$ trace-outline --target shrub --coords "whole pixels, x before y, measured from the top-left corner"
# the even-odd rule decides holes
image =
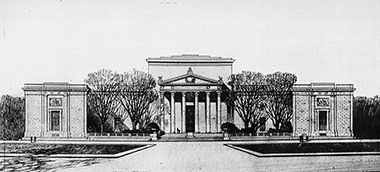
[[[161,136],[166,134],[163,130],[159,130],[157,134],[157,135],[160,139]]]
[[[292,131],[291,125],[290,127],[283,127],[279,130],[277,130],[274,128],[269,128],[268,133],[291,133]]]
[[[149,123],[146,127],[146,131],[149,133],[153,133],[155,130],[156,132],[160,131],[160,128],[158,124],[153,122],[154,123]]]
[[[274,128],[269,128],[268,133],[276,133],[278,131]]]
[[[253,129],[255,128],[248,127],[250,128],[245,128],[241,129],[241,132],[244,133],[255,133],[257,132]]]
[[[225,123],[224,122],[221,126],[221,130],[225,132],[231,133],[235,133],[239,131],[239,129],[235,126],[236,125],[228,122]]]
[[[143,131],[139,130],[133,130],[125,129],[120,132],[125,133],[143,133]]]

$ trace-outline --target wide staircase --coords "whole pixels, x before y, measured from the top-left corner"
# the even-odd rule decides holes
[[[183,142],[202,141],[223,141],[223,133],[194,133],[190,132],[186,133],[168,133],[160,137],[159,141],[168,141],[168,142],[172,141]]]

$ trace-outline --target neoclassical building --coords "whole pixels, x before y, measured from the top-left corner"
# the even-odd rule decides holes
[[[158,79],[159,90],[162,104],[170,105],[170,113],[165,113],[161,125],[164,131],[168,133],[183,133],[187,132],[204,133],[210,133],[221,132],[220,127],[222,123],[229,122],[233,122],[233,112],[226,102],[226,91],[228,87],[225,82],[228,77],[232,74],[232,70],[234,59],[230,58],[226,58],[205,56],[193,55],[188,55],[172,56],[168,57],[150,58],[147,59],[148,65],[148,72]]]
[[[31,137],[51,137],[82,138],[86,137],[87,129],[87,93],[89,90],[86,84],[71,84],[64,82],[47,82],[43,83],[26,83],[23,88],[25,96],[26,105],[25,110],[25,132],[24,136],[28,138]]]
[[[169,109],[161,111],[161,120],[160,127],[167,133],[221,133],[221,124],[228,122],[233,123],[239,128],[243,128],[243,122],[227,102],[226,98],[230,88],[227,82],[228,78],[233,72],[233,64],[236,59],[187,54],[172,56],[150,58],[146,59],[148,66],[148,73],[157,79],[159,95],[162,106]],[[77,84],[44,82],[39,84],[26,84],[23,88],[26,100],[26,127],[25,137],[48,137],[71,138],[83,138],[87,136],[87,94],[89,90],[85,84]],[[316,83],[309,84],[295,84],[293,88],[293,115],[292,124],[294,136],[306,135],[316,137],[353,137],[353,93],[355,89],[352,84]],[[271,120],[264,121],[258,132],[266,132],[271,126]]]
[[[304,134],[316,137],[320,136],[337,137],[353,137],[353,92],[356,90],[352,84],[319,83],[312,83],[310,84],[297,84],[293,86],[293,118],[292,123],[294,136],[298,136]]]

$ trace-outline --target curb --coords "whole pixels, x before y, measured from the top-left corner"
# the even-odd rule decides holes
[[[118,145],[129,144],[142,144],[146,145],[149,144],[153,144],[153,142],[151,141],[112,141],[98,141],[94,140],[96,141],[39,141],[31,143],[30,141],[9,141],[1,142],[0,140],[0,144],[17,144],[21,143],[28,144],[76,144],[91,145],[96,144],[105,145],[114,144]]]
[[[375,155],[380,155],[380,152],[333,152],[313,153],[271,153],[265,154],[250,150],[246,149],[231,145],[232,144],[224,144],[225,146],[253,155],[257,157],[298,157],[317,156],[356,156]]]
[[[224,142],[226,142],[226,144],[267,144],[286,143],[300,143],[300,141],[298,140],[259,140],[254,141],[254,140],[245,141],[241,140],[229,140]],[[362,140],[310,140],[307,142],[305,143],[364,143],[368,142],[373,143],[380,142],[380,140],[378,139],[371,139],[373,140],[368,139]]]
[[[8,153],[4,153],[0,156],[5,157],[32,157],[39,158],[37,157],[52,158],[118,158],[143,150],[157,145],[155,144],[150,144],[145,146],[119,153],[115,154],[56,154],[50,155],[40,154],[36,155],[32,154],[26,154]]]

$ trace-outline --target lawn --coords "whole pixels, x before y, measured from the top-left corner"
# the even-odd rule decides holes
[[[96,144],[92,145],[84,144],[45,144],[33,143],[35,144],[29,143],[18,143],[14,144],[1,144],[0,152],[11,153],[17,153],[40,154],[44,154],[48,155],[55,154],[114,154],[126,151],[140,147],[145,146],[146,145],[102,145]]]
[[[265,154],[276,153],[316,153],[339,152],[380,152],[380,142],[371,142],[369,143],[302,143],[304,144],[296,143],[273,144],[236,144],[232,145],[235,146],[254,151]]]

